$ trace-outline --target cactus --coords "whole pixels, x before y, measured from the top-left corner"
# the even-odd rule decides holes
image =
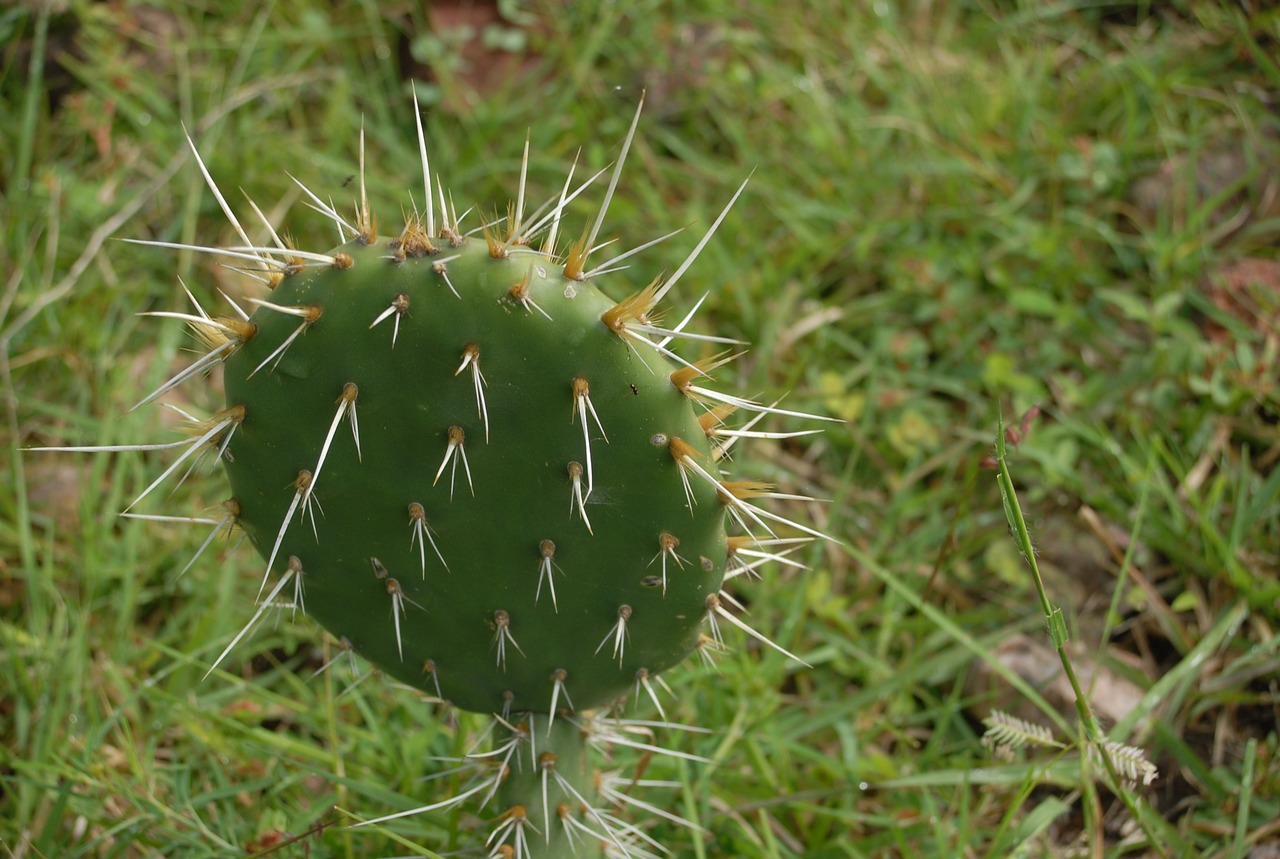
[[[622,299],[608,297],[604,283],[631,251],[597,264],[597,238],[641,113],[638,107],[596,219],[574,242],[561,241],[565,206],[604,172],[574,187],[572,171],[558,197],[536,215],[525,212],[526,143],[518,192],[505,217],[466,231],[444,172],[432,169],[417,116],[424,198],[398,235],[379,236],[365,189],[363,134],[360,143],[359,198],[352,223],[308,190],[313,206],[333,220],[346,241],[323,254],[290,249],[263,218],[272,245],[253,244],[191,144],[201,171],[244,244],[198,250],[230,256],[269,288],[249,312],[233,304],[231,314],[156,313],[186,321],[207,349],[202,356],[143,400],[144,404],[220,365],[227,404],[180,443],[79,450],[175,448],[181,453],[134,505],[195,457],[212,449],[230,478],[231,494],[207,541],[231,527],[242,530],[265,561],[256,611],[209,671],[274,607],[306,611],[365,660],[439,701],[497,718],[495,748],[462,760],[475,780],[453,798],[365,823],[471,802],[493,821],[482,850],[495,857],[648,856],[662,849],[641,826],[623,820],[628,804],[685,824],[679,817],[631,796],[599,773],[593,747],[621,744],[662,751],[629,735],[619,702],[636,700],[664,715],[660,674],[700,650],[705,658],[724,647],[720,630],[728,623],[772,644],[729,611],[723,583],[824,534],[760,507],[756,499],[778,495],[768,484],[727,480],[720,471],[726,452],[740,437],[792,437],[751,428],[766,413],[814,417],[718,392],[707,381],[737,341],[686,332],[689,317],[663,328],[654,310],[687,271],[745,187],[745,181],[695,248],[670,276]],[[682,359],[672,344],[682,339],[702,344],[702,360]],[[725,421],[736,411],[754,414],[746,426],[731,430]]]

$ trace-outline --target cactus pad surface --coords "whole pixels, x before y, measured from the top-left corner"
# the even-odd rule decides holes
[[[567,279],[560,266],[522,245],[494,247],[482,238],[460,238],[429,255],[398,257],[401,239],[355,239],[328,253],[342,262],[285,277],[249,320],[257,330],[224,364],[227,405],[245,414],[227,448],[227,466],[243,529],[281,574],[291,558],[299,561],[306,611],[384,670],[470,711],[550,711],[557,670],[567,674],[558,703],[594,708],[628,692],[639,671],[660,672],[684,659],[697,644],[707,597],[719,590],[727,559],[724,506],[706,481],[685,483],[669,439],[685,439],[710,466],[712,450],[692,402],[669,378],[680,366],[658,353],[643,354],[602,319],[615,305],[592,282]],[[373,323],[390,307],[394,320]],[[283,354],[274,351],[301,329]]]

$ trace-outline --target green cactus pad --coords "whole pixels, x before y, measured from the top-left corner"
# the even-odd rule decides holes
[[[433,252],[406,254],[406,236],[393,242],[354,240],[330,252],[335,263],[286,276],[250,318],[257,331],[225,363],[226,404],[245,411],[225,457],[242,527],[276,573],[300,575],[305,610],[390,674],[472,711],[548,711],[552,707],[594,708],[630,691],[642,671],[657,673],[683,660],[696,647],[709,596],[719,591],[728,555],[721,492],[673,459],[671,438],[692,445],[704,468],[714,471],[709,443],[692,401],[671,379],[681,366],[619,334],[605,319],[618,303],[527,246],[458,237]]]

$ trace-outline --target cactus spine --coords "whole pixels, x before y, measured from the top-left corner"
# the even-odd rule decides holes
[[[493,750],[464,759],[475,779],[459,796],[367,823],[472,801],[492,820],[485,848],[491,857],[649,856],[661,848],[641,826],[623,821],[621,807],[632,804],[681,820],[615,788],[589,751],[593,745],[634,744],[618,720],[597,715],[634,696],[663,715],[660,674],[695,652],[720,649],[722,622],[748,628],[724,607],[723,580],[786,554],[786,544],[825,536],[756,505],[772,488],[722,477],[722,455],[740,437],[790,435],[726,429],[725,420],[736,410],[806,416],[719,393],[706,380],[725,354],[690,362],[671,347],[686,337],[721,349],[733,341],[660,326],[653,309],[687,270],[743,188],[672,276],[618,301],[597,286],[625,255],[593,267],[595,242],[637,124],[633,121],[597,220],[565,249],[558,237],[565,206],[592,181],[564,190],[544,214],[525,217],[524,175],[507,217],[467,232],[456,213],[446,173],[432,170],[418,122],[426,205],[395,236],[379,237],[365,190],[362,135],[359,200],[353,224],[307,191],[347,239],[324,254],[288,248],[269,227],[272,246],[254,245],[203,166],[199,166],[244,244],[205,251],[237,257],[270,291],[226,317],[177,313],[208,347],[205,355],[145,399],[144,403],[220,364],[227,406],[197,428],[194,440],[171,445],[182,454],[139,500],[199,451],[214,448],[233,490],[215,533],[230,523],[244,531],[266,563],[254,615],[215,663],[215,668],[271,607],[284,604],[309,613],[359,654],[400,680],[461,709],[496,714],[500,729]]]

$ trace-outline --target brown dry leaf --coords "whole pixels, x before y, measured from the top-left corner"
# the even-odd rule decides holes
[[[1137,181],[1132,188],[1130,198],[1143,222],[1150,224],[1166,220],[1179,228],[1185,225],[1190,214],[1208,201],[1216,201],[1209,222],[1221,232],[1220,240],[1235,233],[1250,223],[1280,217],[1280,139],[1267,135],[1250,139],[1243,136],[1233,137],[1206,148],[1195,156],[1183,155],[1164,160],[1156,172]]]
[[[440,107],[451,114],[467,114],[478,101],[512,89],[518,83],[528,92],[527,85],[537,66],[538,57],[527,46],[520,52],[492,46],[485,35],[497,29],[512,29],[514,25],[503,16],[498,0],[444,0],[428,4],[426,9],[431,32],[456,50],[457,69],[441,74],[430,65],[412,61],[404,50],[406,77],[431,80],[441,84],[443,99]],[[406,32],[407,37],[412,39],[412,32]],[[522,27],[527,33],[530,27]]]
[[[1280,334],[1280,260],[1246,257],[1221,264],[1208,276],[1202,288],[1213,306],[1235,318],[1261,334]],[[1228,331],[1215,323],[1207,320],[1203,327],[1207,337],[1220,342],[1233,342]]]

